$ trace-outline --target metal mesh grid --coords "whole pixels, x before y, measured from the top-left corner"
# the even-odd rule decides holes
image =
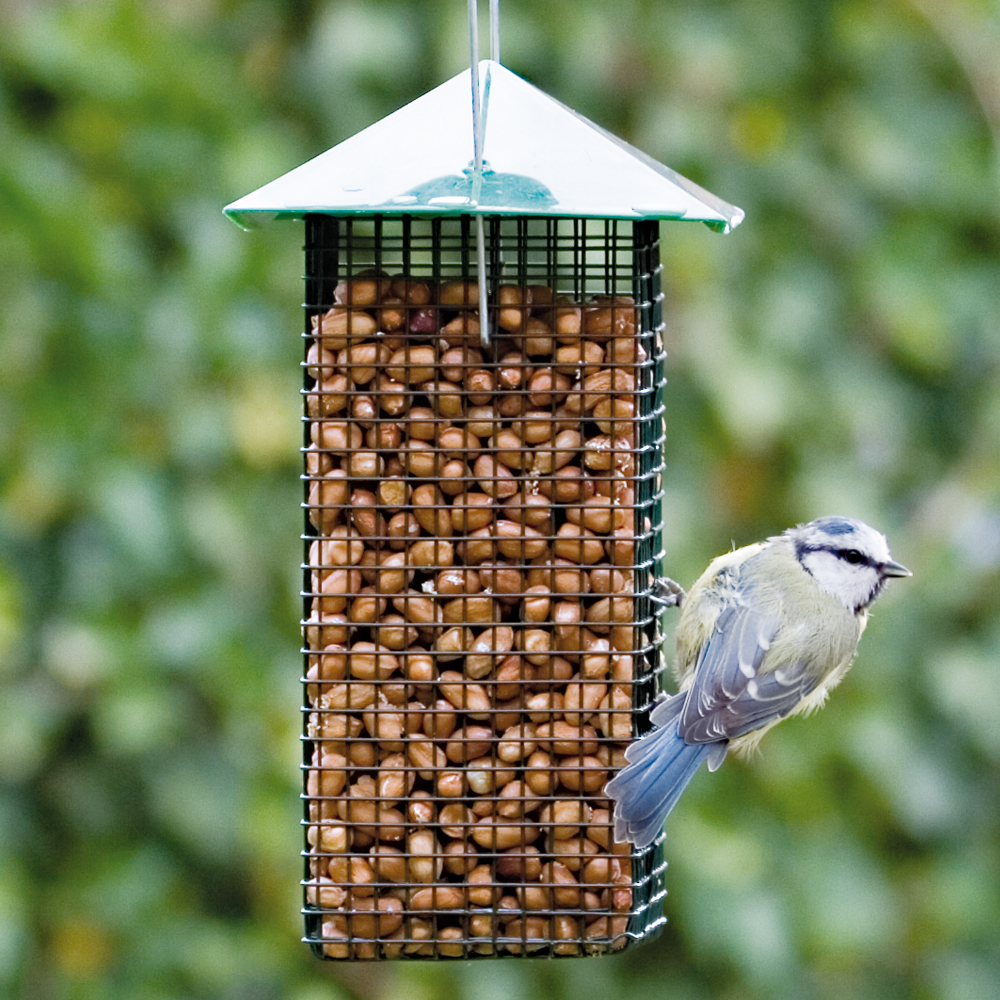
[[[344,959],[601,954],[653,935],[662,924],[663,849],[614,844],[604,783],[622,763],[629,739],[645,731],[661,665],[654,582],[660,566],[663,355],[660,328],[658,229],[656,222],[512,218],[486,220],[490,345],[481,347],[474,240],[470,218],[342,217],[306,217],[304,681],[305,937],[318,956]]]

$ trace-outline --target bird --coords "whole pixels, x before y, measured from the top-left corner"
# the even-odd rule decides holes
[[[892,559],[885,536],[861,520],[830,515],[790,528],[780,535],[729,552],[713,560],[687,594],[671,580],[661,580],[661,603],[681,607],[675,635],[678,694],[658,696],[650,715],[652,729],[625,750],[626,765],[606,784],[606,795],[614,801],[613,826],[615,841],[645,848],[657,840],[666,819],[702,763],[715,772],[730,752],[746,756],[756,748],[764,734],[785,718],[815,711],[847,673],[866,625],[870,605],[882,593],[889,578],[911,576],[909,569]]]

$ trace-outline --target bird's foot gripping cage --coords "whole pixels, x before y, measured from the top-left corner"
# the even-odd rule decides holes
[[[664,862],[660,846],[638,851],[613,841],[605,782],[623,763],[626,744],[646,730],[661,661],[655,582],[661,559],[662,385],[658,222],[490,216],[485,219],[487,305],[480,309],[474,220],[469,217],[306,216],[304,678],[305,938],[321,957],[356,959],[540,954],[577,955],[616,951],[661,927]]]

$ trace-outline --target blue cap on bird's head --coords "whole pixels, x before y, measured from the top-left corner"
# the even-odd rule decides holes
[[[784,534],[793,540],[799,560],[805,565],[805,557],[810,552],[826,551],[853,565],[866,565],[872,567],[883,581],[888,577],[904,577],[912,575],[906,567],[891,558],[886,536],[861,520],[837,516],[825,516],[787,530]]]

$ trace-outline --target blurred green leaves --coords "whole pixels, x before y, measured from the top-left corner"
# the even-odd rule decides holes
[[[970,999],[1000,989],[998,819],[998,568],[1000,564],[1000,175],[996,80],[1000,24],[995,3],[746,0],[675,5],[646,0],[502,3],[503,62],[572,107],[748,211],[746,223],[724,240],[697,226],[662,227],[669,368],[667,522],[669,573],[690,583],[712,555],[826,512],[861,516],[887,531],[895,554],[916,572],[879,603],[852,673],[819,717],[782,726],[755,760],[698,777],[668,828],[668,928],[658,942],[615,959],[330,970],[298,944],[298,485],[301,232],[292,224],[241,234],[220,208],[459,72],[466,63],[465,4],[448,0],[57,2],[0,6],[0,656],[0,981],[5,995],[27,998],[217,998],[311,1000],[344,994],[418,1000],[580,996]]]

